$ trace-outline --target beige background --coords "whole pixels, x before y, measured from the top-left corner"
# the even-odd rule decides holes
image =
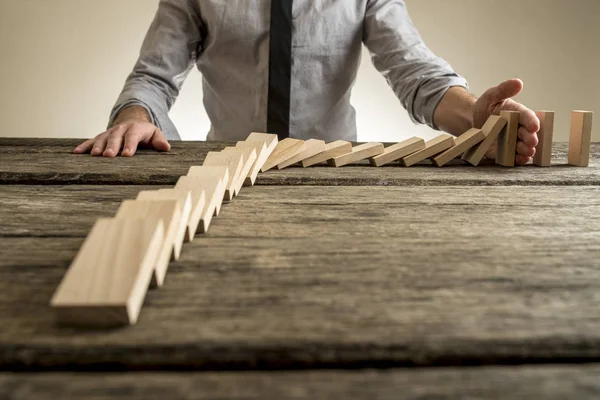
[[[3,128],[0,136],[59,137],[90,137],[103,130],[109,112],[136,58],[139,46],[155,11],[158,0],[0,0],[0,119]],[[472,91],[477,94],[507,78],[520,77],[525,81],[526,90],[518,99],[535,109],[548,109],[557,111],[557,139],[567,141],[570,110],[585,109],[600,113],[600,45],[599,0],[408,0],[409,9],[416,24],[429,46],[469,79]],[[366,52],[352,100],[358,110],[359,140],[397,141],[412,134],[430,138],[436,133],[427,128],[414,126],[381,76],[374,69]],[[203,110],[200,75],[196,72],[189,78],[171,115],[185,140],[204,140],[210,124]],[[600,121],[598,116],[593,140],[600,141]]]

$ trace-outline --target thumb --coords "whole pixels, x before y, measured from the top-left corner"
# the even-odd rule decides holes
[[[511,79],[506,81],[495,87],[491,88],[482,95],[482,97],[489,101],[492,104],[496,104],[500,103],[517,95],[522,92],[524,85],[522,81],[518,79]]]
[[[157,128],[154,132],[152,137],[151,142],[153,148],[159,151],[170,151],[171,147],[164,134],[161,130]]]

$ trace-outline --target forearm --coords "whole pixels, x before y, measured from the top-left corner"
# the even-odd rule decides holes
[[[446,93],[435,110],[434,117],[434,122],[436,127],[441,130],[449,133],[455,136],[458,136],[465,132],[473,126],[474,107],[477,100],[475,97],[468,93],[466,89],[462,87],[451,87]]]
[[[115,126],[124,122],[129,121],[136,121],[147,122],[151,123],[152,120],[148,112],[144,107],[137,105],[132,105],[127,107],[120,111],[114,120],[112,126]]]

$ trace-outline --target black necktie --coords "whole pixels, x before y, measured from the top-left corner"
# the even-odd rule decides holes
[[[271,10],[270,39],[269,81],[267,131],[278,135],[280,140],[289,137],[291,77],[292,59],[292,6],[293,0],[272,0]]]

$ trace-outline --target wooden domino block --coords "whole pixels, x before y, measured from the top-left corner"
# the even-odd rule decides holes
[[[202,213],[208,200],[203,186],[182,184],[178,182],[174,189],[162,189],[158,192],[162,192],[163,190],[170,191],[184,195],[190,195],[191,201],[191,208],[188,220],[187,221],[185,235],[185,240],[189,242],[193,241],[196,234],[202,218]]]
[[[516,151],[518,136],[519,120],[520,116],[519,112],[511,111],[501,111],[500,116],[507,120],[507,123],[499,135],[498,140],[498,144],[496,158],[496,164],[508,167],[514,167],[515,163]]]
[[[251,168],[244,181],[244,186],[253,186],[255,183],[261,168],[264,164],[270,155],[270,153],[266,142],[260,141],[241,141],[236,143],[236,147],[240,148],[249,147],[253,148],[256,152],[257,156]]]
[[[275,149],[260,171],[265,172],[273,168],[282,163],[295,156],[304,150],[305,142],[301,140],[290,138],[286,138],[278,143]]]
[[[370,159],[371,165],[378,167],[384,166],[416,152],[425,148],[425,142],[422,138],[414,137],[409,139],[387,147],[383,153]]]
[[[143,201],[155,201],[174,200],[178,202],[181,212],[181,217],[178,226],[177,234],[174,240],[173,247],[173,259],[177,261],[180,257],[181,251],[184,241],[192,241],[187,234],[192,207],[191,192],[174,189],[164,189],[156,191],[143,191],[138,194],[136,200]]]
[[[540,121],[540,130],[537,135],[538,135],[539,142],[536,148],[536,153],[533,159],[533,164],[542,167],[550,167],[551,165],[553,141],[554,121],[555,113],[551,111],[536,111],[536,115]]]
[[[188,170],[187,176],[197,178],[201,178],[206,179],[206,182],[211,182],[211,179],[206,178],[216,178],[221,180],[223,186],[222,191],[223,196],[217,196],[222,193],[218,190],[213,190],[206,187],[206,197],[207,203],[211,203],[211,197],[215,197],[215,216],[219,215],[224,198],[226,184],[229,180],[229,171],[227,167],[194,166]],[[190,187],[203,187],[208,186],[212,189],[212,185],[205,185],[202,179],[197,179],[193,180],[188,180]],[[180,179],[182,181],[186,181],[181,179]],[[214,180],[212,180],[213,184]]]
[[[101,219],[97,221],[72,263],[54,295],[50,304],[55,313],[59,323],[87,327],[111,327],[136,324],[153,274],[157,257],[164,239],[163,222],[157,219],[126,218],[124,219]]]
[[[315,139],[310,139],[305,142],[304,150],[293,157],[284,162],[277,165],[278,169],[282,169],[298,163],[306,159],[314,156],[325,151],[326,145],[324,141]]]
[[[238,195],[245,182],[246,178],[250,172],[257,158],[257,153],[256,149],[252,146],[237,146],[235,147],[227,147],[223,150],[225,151],[242,152],[243,156],[244,162],[237,181],[235,185],[235,195]]]
[[[334,158],[328,161],[328,165],[336,167],[340,167],[373,157],[379,155],[383,153],[385,149],[382,143],[366,143],[355,147],[348,153]]]
[[[440,167],[444,166],[449,162],[462,155],[466,151],[474,146],[475,146],[485,139],[485,135],[482,130],[473,128],[464,133],[456,139],[454,146],[450,148],[438,155],[432,158],[432,161],[435,166]]]
[[[154,286],[162,287],[166,276],[169,264],[172,258],[173,248],[176,239],[181,218],[181,209],[178,200],[147,201],[127,200],[121,204],[116,215],[116,219],[141,218],[160,220],[164,226],[164,239],[160,246],[160,249],[156,260],[154,276],[152,282]]]
[[[242,170],[244,167],[244,156],[242,151],[223,151],[221,152],[209,152],[203,164],[205,166],[224,166],[228,167],[228,175],[229,179],[225,185],[226,188],[225,193],[225,201],[232,201],[236,193],[236,189]]]
[[[248,137],[245,142],[262,142],[266,144],[267,148],[267,152],[269,156],[275,149],[278,143],[278,137],[276,134],[272,134],[253,132]]]
[[[222,203],[225,190],[225,183],[218,177],[181,176],[177,183],[176,188],[180,189],[189,190],[193,193],[197,193],[201,192],[205,194],[204,200],[201,207],[192,210],[192,218],[188,227],[189,233],[193,238],[198,233],[206,233],[216,211],[216,202]]]
[[[425,148],[421,150],[400,159],[401,164],[407,167],[410,167],[436,155],[441,153],[454,146],[455,140],[453,136],[447,134],[443,134],[425,143]]]
[[[589,166],[591,142],[593,117],[593,112],[575,110],[572,112],[571,121],[571,126],[569,148],[568,163],[574,166],[585,167]]]
[[[308,158],[301,161],[301,165],[305,168],[321,163],[326,162],[334,158],[348,153],[352,151],[352,144],[347,141],[339,140],[334,142],[327,144],[324,151],[320,153]]]
[[[506,119],[500,116],[492,115],[489,118],[481,129],[485,135],[485,139],[480,143],[465,152],[462,159],[473,166],[478,166],[483,158],[484,158],[487,152],[497,140],[500,133],[507,123]]]

